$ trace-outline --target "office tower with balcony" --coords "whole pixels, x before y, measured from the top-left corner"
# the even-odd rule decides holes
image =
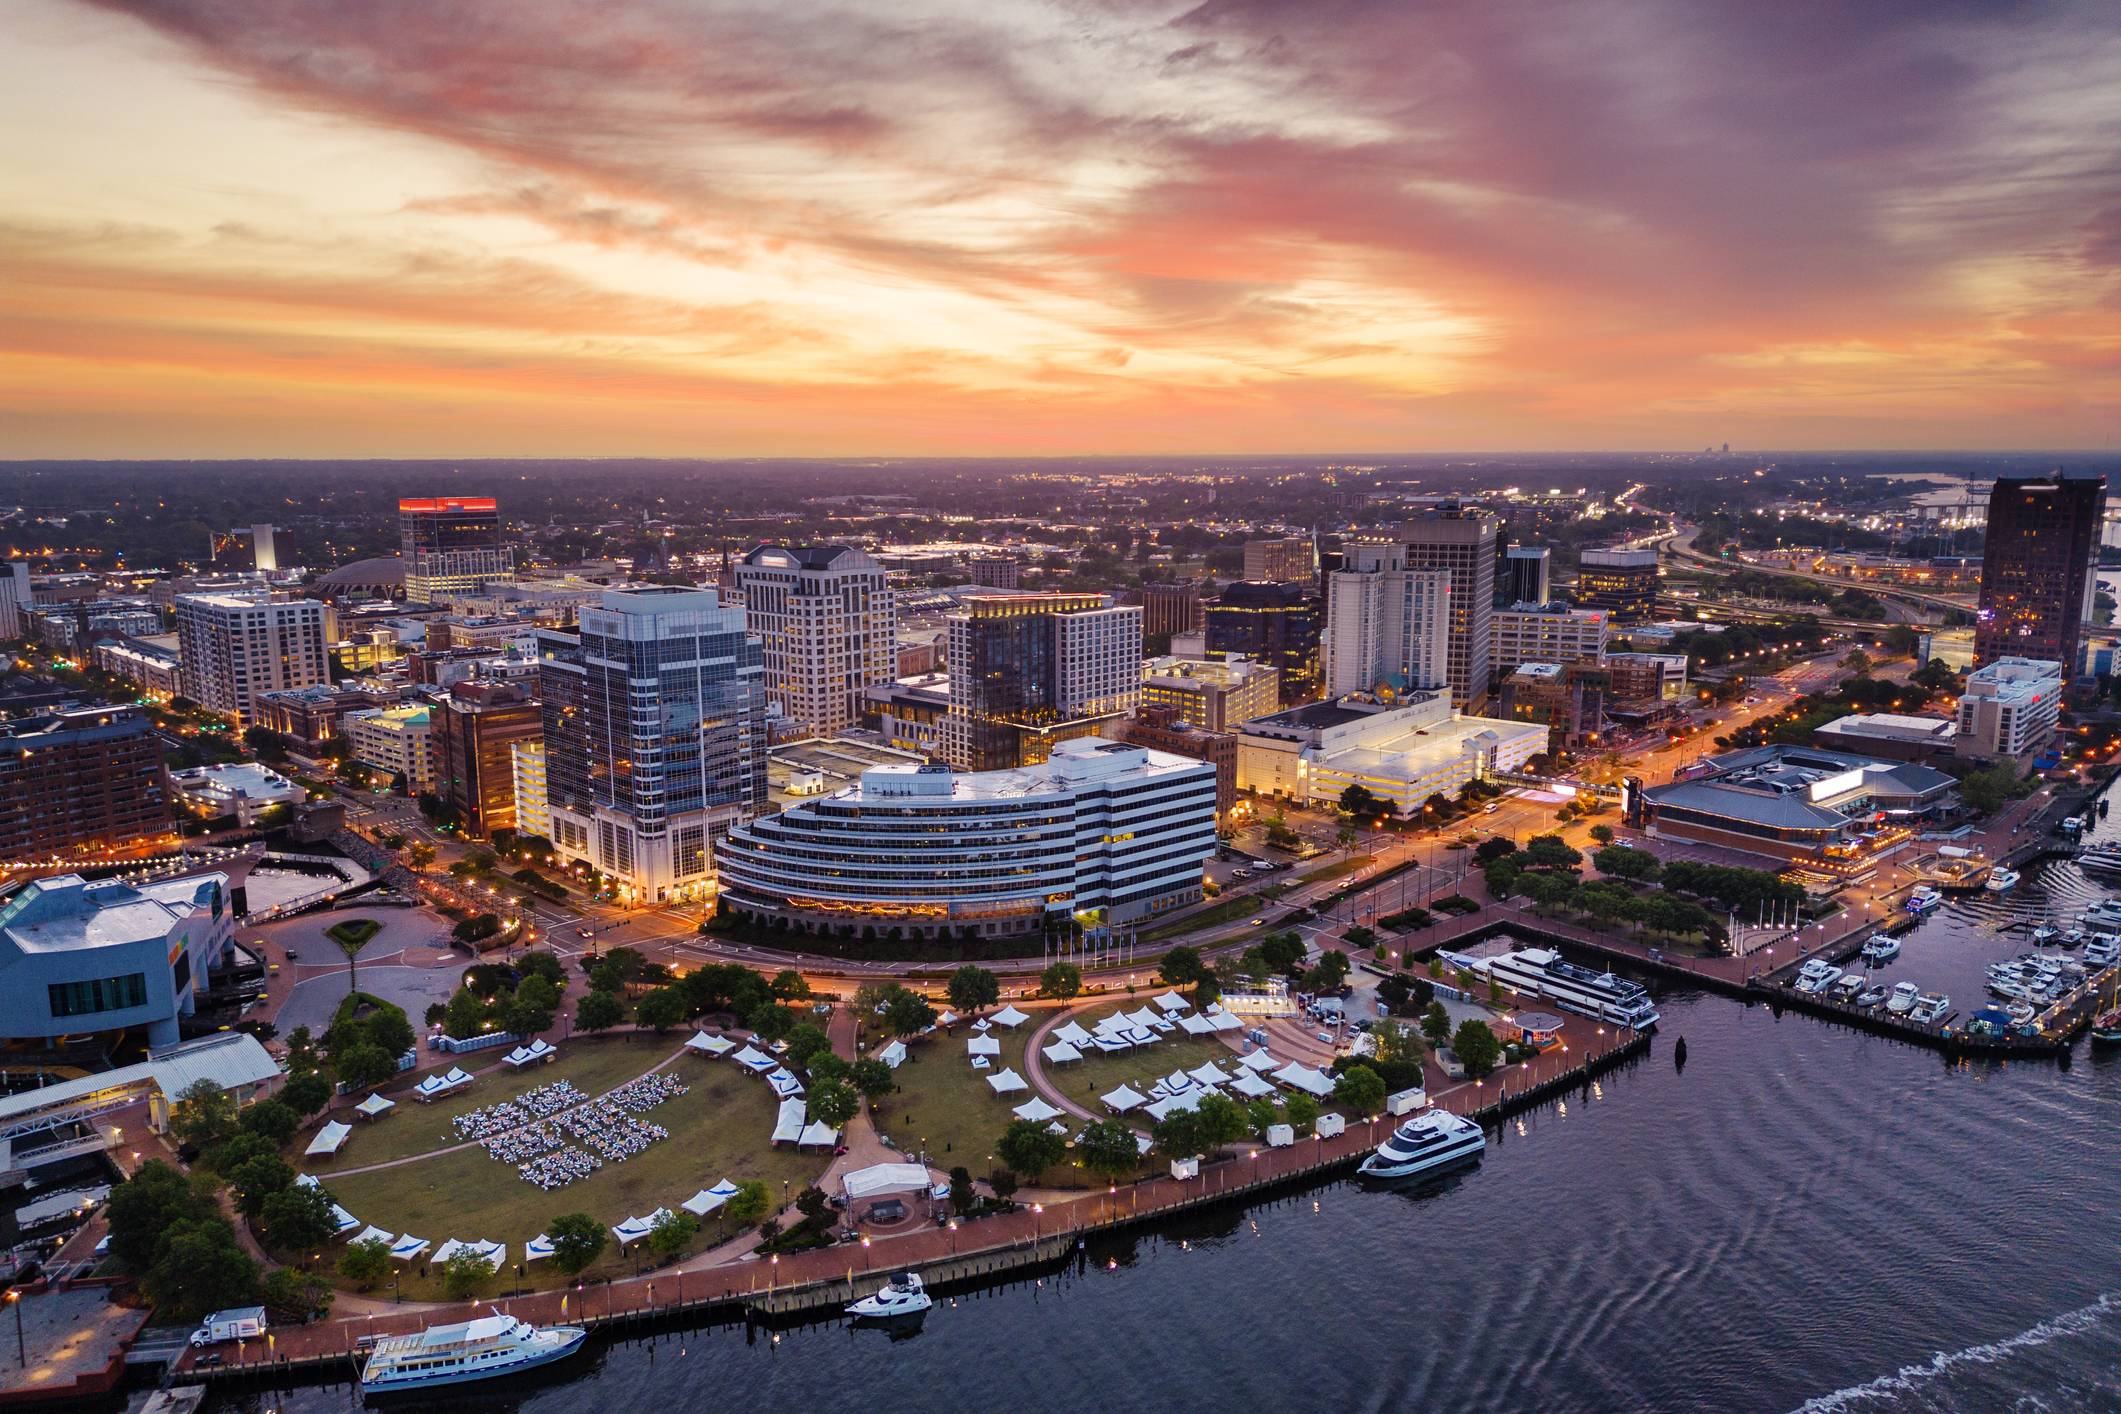
[[[1447,686],[1452,598],[1452,573],[1446,569],[1407,569],[1407,548],[1396,541],[1354,541],[1343,547],[1343,569],[1328,575],[1327,620],[1321,643],[1323,692],[1329,699],[1386,687],[1398,692]]]
[[[1658,552],[1653,548],[1631,549],[1586,549],[1580,554],[1576,600],[1578,607],[1605,610],[1614,625],[1637,624],[1653,620],[1658,589]]]
[[[806,723],[812,732],[831,735],[860,726],[864,691],[871,686],[890,683],[897,675],[897,620],[894,595],[883,567],[868,554],[840,545],[793,547],[762,545],[752,551],[734,568],[749,631],[758,636],[764,650],[766,696],[789,721]]]
[[[1245,582],[1228,584],[1217,602],[1206,608],[1205,651],[1210,654],[1242,654],[1275,667],[1279,674],[1282,704],[1305,702],[1318,694],[1323,614],[1321,599],[1302,582]]]
[[[1543,605],[1551,599],[1551,552],[1550,547],[1511,545],[1505,548],[1504,573],[1505,583],[1499,596],[1504,605],[1528,604]]]
[[[449,497],[400,500],[399,504],[406,602],[413,604],[437,604],[450,597],[483,593],[493,587],[515,583],[513,555],[494,499]]]
[[[601,606],[581,610],[577,635],[537,630],[548,809],[553,842],[561,854],[616,877],[629,901],[656,902],[707,897],[712,890],[711,841],[765,807],[767,750],[763,649],[759,639],[746,633],[744,610],[709,590],[651,586],[603,592]]]
[[[2096,471],[2062,470],[2037,478],[1998,478],[1990,495],[1975,640],[1975,666],[1980,669],[2007,657],[2059,662],[2070,673],[2079,662],[2082,631],[2096,592],[2095,575],[2106,496],[2105,477]]]
[[[176,596],[174,604],[179,651],[179,681],[184,696],[246,727],[257,724],[255,701],[257,694],[309,687],[329,681],[325,624],[326,606],[315,600],[276,600],[264,595],[196,594]]]
[[[1097,734],[1101,723],[1134,710],[1141,690],[1143,610],[1138,606],[1112,607],[1102,594],[1038,594],[1010,596],[969,596],[947,617],[950,709],[940,722],[942,755],[956,769],[971,771],[1001,770],[1044,762],[1057,742]]]
[[[1400,538],[1406,547],[1406,568],[1450,571],[1450,621],[1446,676],[1453,707],[1470,712],[1489,690],[1491,641],[1498,519],[1481,510],[1448,499],[1418,517],[1401,522]]]

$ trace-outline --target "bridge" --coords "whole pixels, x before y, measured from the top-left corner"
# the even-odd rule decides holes
[[[1566,779],[1546,777],[1521,773],[1489,770],[1482,773],[1483,780],[1493,783],[1503,783],[1550,791],[1565,790],[1595,795],[1602,799],[1618,802],[1622,797],[1622,789],[1616,785],[1603,785]]]

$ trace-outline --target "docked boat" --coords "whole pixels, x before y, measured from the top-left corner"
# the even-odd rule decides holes
[[[1946,897],[1941,891],[1930,885],[1924,884],[1916,887],[1911,893],[1905,903],[1906,910],[1918,914],[1926,914],[1943,906]]]
[[[1485,1148],[1485,1136],[1478,1125],[1462,1117],[1445,1111],[1430,1109],[1402,1124],[1380,1148],[1361,1163],[1359,1173],[1372,1178],[1402,1178],[1424,1173],[1480,1154]]]
[[[1861,973],[1851,971],[1846,972],[1831,985],[1830,993],[1834,999],[1845,1002],[1850,1001],[1869,985],[1869,978]]]
[[[1610,972],[1601,972],[1568,963],[1555,950],[1532,947],[1485,959],[1469,960],[1473,968],[1513,991],[1541,998],[1560,1008],[1612,1024],[1645,1031],[1655,1027],[1660,1017],[1647,991],[1641,985]]]
[[[1905,1014],[1910,1011],[1920,993],[1919,985],[1911,982],[1901,982],[1894,986],[1886,1003],[1888,1011],[1897,1014]]]
[[[1800,992],[1814,995],[1823,994],[1843,975],[1843,970],[1817,958],[1805,963],[1799,972],[1793,988]]]
[[[1910,1020],[1920,1024],[1931,1024],[1944,1019],[1950,1008],[1950,997],[1946,994],[1935,992],[1925,992],[1918,997],[1909,1012]]]
[[[587,1329],[571,1326],[535,1327],[512,1316],[496,1315],[378,1340],[370,1351],[360,1378],[365,1394],[403,1393],[496,1378],[552,1363],[574,1354],[586,1340]]]
[[[2035,926],[2031,935],[2033,943],[2037,945],[2053,941],[2061,936],[2061,930],[2049,923],[2042,923]]]
[[[1898,940],[1883,934],[1878,934],[1869,939],[1862,948],[1861,955],[1865,962],[1874,967],[1892,961],[1901,953],[1901,945]]]
[[[2101,847],[2084,850],[2075,857],[2075,861],[2080,867],[2108,871],[2121,872],[2121,850]]]
[[[871,1295],[851,1303],[845,1308],[848,1315],[865,1319],[888,1319],[915,1316],[932,1308],[933,1300],[925,1291],[922,1280],[917,1273],[906,1272],[894,1275],[886,1285]]]
[[[2065,949],[2073,950],[2083,945],[2086,940],[2086,931],[2079,927],[2072,927],[2063,931],[2057,941],[2059,946]]]
[[[1991,872],[1984,887],[1989,891],[1998,893],[2006,892],[2020,882],[2021,876],[2018,872],[2008,869],[1996,869]]]
[[[2101,900],[2086,908],[2081,921],[2091,926],[2086,931],[2107,931],[2121,928],[2121,903],[2113,900]]]
[[[1858,1008],[1873,1009],[1885,1002],[1889,994],[1888,990],[1885,986],[1875,984],[1868,987],[1856,996],[1854,1003]]]
[[[2091,1037],[2094,1043],[2102,1045],[2121,1045],[2121,1006],[2102,1013],[2094,1019],[2091,1029]]]

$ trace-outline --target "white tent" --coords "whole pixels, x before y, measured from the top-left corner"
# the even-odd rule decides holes
[[[739,1192],[738,1186],[725,1178],[709,1189],[703,1189],[681,1205],[686,1211],[703,1218],[726,1204],[728,1200]]]
[[[890,1068],[895,1069],[907,1059],[907,1049],[902,1041],[894,1040],[877,1052],[876,1058],[881,1060]]]
[[[1094,1043],[1101,1052],[1111,1053],[1128,1049],[1132,1046],[1132,1042],[1121,1038],[1108,1036],[1098,1036]]]
[[[1029,1020],[1029,1016],[1011,1005],[994,1015],[991,1019],[996,1024],[1012,1028],[1016,1027]]]
[[[1033,1121],[1051,1120],[1062,1115],[1063,1111],[1045,1102],[1042,1098],[1034,1097],[1031,1101],[1014,1108],[1013,1112],[1018,1118]]]
[[[1006,1094],[1021,1090],[1029,1089],[1028,1083],[1012,1069],[1006,1069],[998,1074],[986,1077],[988,1082],[998,1094]]]
[[[351,1133],[351,1125],[335,1122],[324,1126],[313,1139],[304,1152],[309,1156],[335,1154]]]
[[[1193,1087],[1194,1082],[1184,1070],[1176,1070],[1165,1078],[1163,1082],[1168,1091],[1178,1093]]]
[[[802,1094],[805,1088],[800,1079],[784,1068],[774,1070],[768,1077],[769,1082],[783,1099]]]
[[[998,1056],[1001,1052],[1000,1042],[990,1037],[976,1036],[968,1039],[967,1047],[968,1054],[976,1056]]]
[[[1293,1062],[1273,1074],[1272,1078],[1277,1082],[1321,1097],[1331,1095],[1334,1090],[1334,1081],[1320,1071]]]
[[[390,1256],[394,1261],[408,1262],[416,1259],[430,1247],[428,1241],[407,1233],[398,1237],[391,1247]]]
[[[1043,1048],[1042,1053],[1049,1062],[1056,1064],[1078,1061],[1082,1060],[1082,1054],[1074,1045],[1064,1042],[1059,1042]]]
[[[1248,1098],[1256,1098],[1274,1094],[1274,1087],[1255,1073],[1247,1071],[1239,1075],[1232,1083],[1232,1088]]]
[[[981,1019],[973,1024],[972,1029],[977,1032],[984,1034],[992,1029],[992,1023],[985,1019]]]
[[[1096,1033],[1101,1034],[1113,1034],[1125,1032],[1133,1028],[1125,1015],[1116,1013],[1102,1018],[1096,1024]]]
[[[1148,1028],[1135,1028],[1124,1033],[1124,1038],[1135,1046],[1152,1044],[1156,1039],[1152,1030]],[[1166,1030],[1171,1029],[1167,1023],[1161,1023]]]
[[[1256,1072],[1271,1070],[1282,1064],[1270,1056],[1267,1050],[1261,1049],[1250,1054],[1239,1057],[1236,1064]]]
[[[1145,1156],[1153,1146],[1153,1140],[1148,1135],[1135,1134],[1138,1155]]]
[[[442,1095],[471,1084],[474,1077],[457,1067],[453,1067],[446,1075],[429,1077],[416,1086],[414,1094],[424,1101],[430,1101]]]
[[[1091,1033],[1072,1021],[1052,1032],[1053,1037],[1060,1042],[1079,1047],[1090,1042],[1092,1038]]]
[[[770,1139],[771,1143],[798,1141],[807,1118],[807,1109],[804,1101],[797,1098],[784,1100],[780,1105],[777,1122]]]
[[[961,1018],[947,1009],[936,1018],[936,1025],[947,1027],[955,1025]]]
[[[841,1179],[843,1190],[852,1202],[880,1193],[928,1188],[929,1184],[928,1170],[918,1163],[884,1163],[846,1173]]]
[[[1121,1113],[1129,1111],[1146,1103],[1145,1097],[1124,1085],[1118,1089],[1100,1097],[1105,1104]]]
[[[735,1060],[746,1068],[758,1073],[764,1073],[778,1067],[778,1062],[772,1058],[747,1045],[735,1055]]]
[[[1216,1027],[1211,1019],[1196,1015],[1188,1015],[1179,1018],[1177,1023],[1179,1027],[1189,1034],[1194,1035],[1212,1034]]]
[[[436,1265],[444,1265],[461,1251],[475,1251],[475,1244],[449,1238],[435,1251],[433,1260]]]
[[[371,1094],[355,1107],[355,1112],[365,1117],[372,1118],[387,1112],[395,1107],[395,1102],[376,1094]]]
[[[516,1069],[526,1065],[550,1060],[558,1056],[558,1050],[541,1039],[534,1038],[530,1043],[511,1052],[503,1061]]]
[[[830,1146],[836,1144],[840,1132],[826,1125],[821,1120],[807,1124],[797,1142],[798,1147],[811,1146]]]
[[[1125,1018],[1135,1027],[1144,1028],[1152,1028],[1169,1025],[1161,1015],[1146,1006],[1139,1011]]]
[[[497,1272],[506,1264],[508,1247],[504,1244],[488,1241],[470,1244],[472,1250],[492,1263]]]
[[[315,1175],[307,1174],[298,1174],[294,1181],[296,1187],[311,1188],[320,1186],[320,1181]]]
[[[1145,1111],[1159,1122],[1173,1113],[1196,1110],[1205,1092],[1198,1087],[1148,1105]]]
[[[1167,1013],[1175,1014],[1190,1009],[1190,1002],[1174,991],[1168,991],[1155,999],[1156,1004]]]
[[[1188,1073],[1189,1077],[1202,1085],[1217,1086],[1228,1083],[1230,1077],[1219,1070],[1212,1061]]]
[[[652,1231],[657,1220],[668,1212],[663,1209],[659,1209],[645,1218],[630,1216],[613,1229],[622,1249],[632,1243],[648,1236]]]
[[[526,1242],[524,1260],[526,1264],[552,1257],[556,1254],[556,1247],[547,1234],[542,1233]]]
[[[1230,1031],[1242,1029],[1243,1023],[1235,1014],[1224,1012],[1213,1017],[1213,1029],[1218,1033],[1225,1033]]]
[[[718,1057],[736,1048],[735,1043],[724,1037],[711,1037],[701,1030],[686,1042],[686,1050]]]
[[[372,1226],[365,1227],[358,1237],[351,1240],[355,1244],[373,1241],[381,1241],[387,1246],[393,1241],[393,1235],[389,1231]]]

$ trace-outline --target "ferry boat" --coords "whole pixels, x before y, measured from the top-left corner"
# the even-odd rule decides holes
[[[1898,940],[1883,934],[1878,934],[1869,939],[1862,948],[1861,955],[1866,963],[1875,966],[1890,962],[1901,953],[1901,945]]]
[[[1447,1111],[1428,1110],[1402,1124],[1379,1149],[1363,1161],[1358,1172],[1371,1178],[1401,1178],[1427,1172],[1479,1154],[1485,1149],[1485,1135],[1477,1124]]]
[[[859,1318],[875,1320],[915,1316],[932,1308],[933,1300],[925,1291],[921,1277],[917,1273],[907,1272],[894,1275],[886,1285],[871,1295],[851,1303],[845,1308],[847,1314]]]
[[[2102,1045],[2121,1045],[2121,1006],[2102,1013],[2094,1019],[2091,1029],[2091,1037],[2094,1043]]]
[[[555,1362],[575,1353],[587,1339],[587,1330],[573,1326],[535,1327],[510,1315],[495,1315],[403,1335],[382,1337],[374,1344],[361,1373],[361,1386],[366,1394],[412,1392],[500,1377]]]
[[[2000,893],[2007,891],[2020,882],[2021,876],[2018,872],[2008,869],[1997,869],[1992,871],[1985,885],[1987,891]]]
[[[1929,913],[1943,906],[1945,899],[1944,894],[1932,886],[1925,884],[1916,887],[1905,902],[1906,911],[1920,915]]]
[[[2121,850],[2109,848],[2092,848],[2084,851],[2075,856],[2075,861],[2080,867],[2110,871],[2121,871]]]
[[[1646,1031],[1656,1026],[1660,1018],[1645,988],[1610,972],[1600,972],[1568,963],[1555,950],[1532,948],[1474,961],[1477,969],[1511,990],[1550,1001],[1558,1007],[1613,1024]]]

